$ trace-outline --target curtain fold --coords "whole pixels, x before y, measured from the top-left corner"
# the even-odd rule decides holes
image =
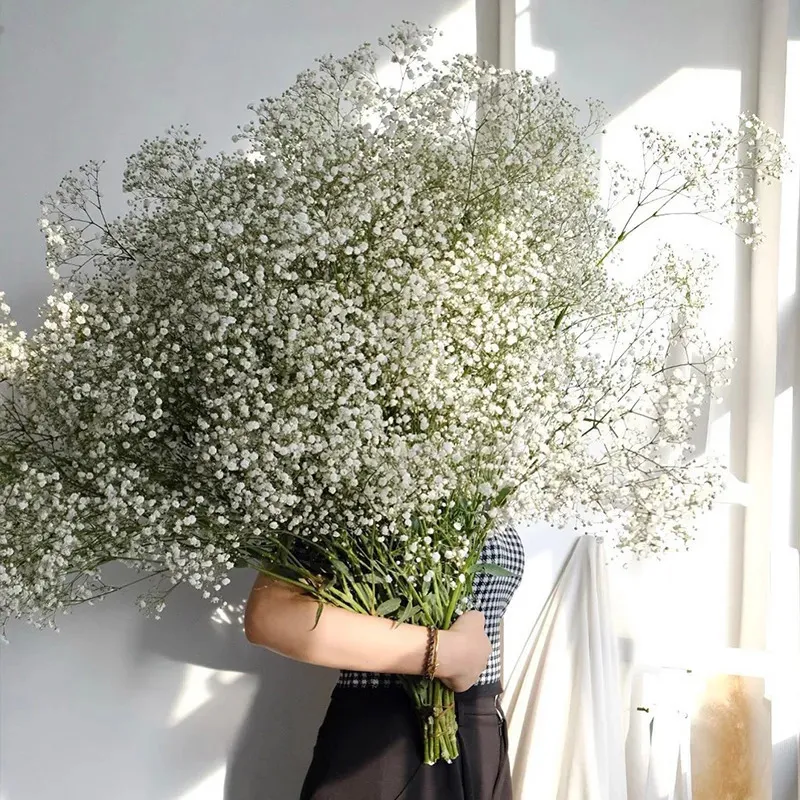
[[[692,800],[690,747],[691,735],[691,724],[687,714],[679,708],[659,709],[651,722],[650,756],[644,800]]]
[[[569,556],[506,684],[504,703],[509,729],[509,749],[516,800],[627,800],[624,734],[622,720],[624,705],[621,695],[618,644],[613,628],[604,545],[600,539],[588,535],[579,538]]]

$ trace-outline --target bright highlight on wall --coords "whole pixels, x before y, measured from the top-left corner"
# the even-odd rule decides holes
[[[516,0],[516,5],[514,25],[515,62],[515,69],[527,69],[537,76],[550,76],[556,71],[556,52],[535,45],[532,40],[531,31],[535,29],[534,11],[530,0]]]
[[[230,685],[242,678],[244,673],[233,671],[227,671],[212,669],[187,663],[183,681],[175,702],[168,716],[167,724],[170,728],[176,726],[189,716],[196,710],[214,697],[215,692],[220,690],[219,684]]]
[[[436,61],[446,59],[462,53],[475,53],[477,45],[477,33],[475,21],[475,5],[473,0],[468,0],[460,6],[435,22],[434,26],[442,35],[437,36],[429,53],[431,60]],[[378,65],[377,74],[380,81],[386,85],[398,87],[399,82],[397,68],[388,62]]]
[[[225,796],[225,789],[226,767],[224,764],[204,778],[187,792],[181,795],[177,800],[218,800]]]

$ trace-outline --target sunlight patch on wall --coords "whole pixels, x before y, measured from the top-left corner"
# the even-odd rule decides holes
[[[635,639],[637,651],[651,665],[668,665],[668,657],[675,654],[698,653],[708,650],[716,651],[728,645],[727,632],[730,606],[729,576],[731,557],[729,531],[731,506],[719,504],[700,521],[701,532],[688,551],[662,554],[659,559],[630,563],[626,569],[615,572],[615,579],[620,581],[619,597],[627,599],[628,605],[623,609],[630,635]]]
[[[472,0],[468,0],[456,9],[443,17],[435,23],[435,27],[442,32],[433,49],[433,57],[438,58],[449,58],[459,53],[475,53],[477,45],[477,33],[475,19],[475,4]]]
[[[779,703],[773,702],[772,709],[772,737],[773,747],[783,745],[783,747],[794,749],[800,732],[800,694],[796,677],[788,673],[784,674],[782,688],[786,689],[778,693],[775,689],[774,682],[766,688],[774,699],[781,698]]]
[[[241,627],[244,622],[244,617],[246,604],[243,602],[236,603],[224,602],[217,606],[211,616],[211,621],[218,625],[230,625],[235,624]]]
[[[718,453],[722,453],[727,452],[731,436],[731,414],[727,412],[711,422],[706,445],[709,452]]]
[[[645,124],[676,135],[684,134],[711,123],[720,122],[731,124],[735,122],[740,111],[741,75],[738,70],[687,67],[678,70],[622,111],[609,123],[604,145],[614,147],[621,133],[628,132],[634,124]]]
[[[681,139],[691,132],[706,129],[716,123],[735,125],[740,111],[741,73],[736,70],[685,68],[676,72],[609,121],[601,142],[601,151],[604,163],[619,163],[637,176],[642,172],[642,149],[635,125],[648,126]],[[648,265],[659,243],[667,238],[676,245],[701,248],[711,253],[722,266],[711,296],[722,299],[709,311],[707,323],[710,333],[727,336],[733,319],[733,292],[735,276],[735,237],[732,233],[709,222],[689,217],[678,217],[657,222],[629,241],[626,252],[629,265],[637,265],[630,276],[632,280]],[[604,167],[601,176],[601,193],[607,197],[609,184],[609,170]],[[629,211],[621,207],[615,220],[621,224]]]
[[[773,466],[772,553],[770,584],[771,601],[768,621],[767,644],[774,658],[775,671],[768,682],[767,689],[777,713],[773,726],[773,743],[800,734],[800,717],[786,714],[786,703],[794,710],[800,702],[797,679],[797,666],[789,668],[789,663],[798,664],[800,657],[800,553],[792,546],[791,513],[792,494],[797,479],[792,472],[793,409],[794,395],[793,387],[789,387],[776,398],[774,409]]]
[[[515,29],[515,38],[514,42],[515,54],[515,69],[530,70],[535,76],[550,76],[556,71],[556,55],[554,51],[537,46],[533,40],[533,32],[535,28],[535,21],[533,17],[533,9],[530,0],[516,0]]]
[[[472,0],[468,0],[457,8],[439,19],[433,25],[441,35],[436,37],[428,56],[434,63],[454,56],[461,53],[475,54],[477,45],[477,33],[475,21],[475,4]],[[380,82],[387,86],[400,87],[401,79],[396,65],[389,62],[388,58],[382,58],[376,70]]]
[[[225,795],[226,764],[224,764],[193,787],[187,792],[181,795],[177,800],[218,800]]]
[[[728,495],[699,521],[700,534],[689,552],[664,555],[659,561],[630,565],[625,576],[625,596],[637,600],[626,609],[633,638],[654,664],[663,663],[671,652],[694,653],[727,647],[732,598],[730,589],[731,541],[729,536],[732,508],[729,504],[743,501],[741,487],[731,475]],[[635,125],[647,126],[680,139],[695,131],[701,131],[721,122],[735,127],[740,112],[742,79],[739,70],[687,68],[678,70],[609,121],[600,144],[603,162],[618,162],[635,176],[642,173],[642,149]],[[709,293],[714,300],[701,321],[712,339],[730,339],[735,317],[734,293],[736,280],[737,241],[734,233],[705,220],[682,216],[654,223],[629,239],[623,250],[624,280],[634,280],[648,269],[661,243],[668,239],[679,252],[697,248],[711,254],[719,265]],[[715,405],[709,408],[710,422],[703,426],[708,432],[706,450],[728,461],[730,449],[730,417],[725,408]],[[601,172],[601,186],[605,197],[610,184],[608,168]],[[620,226],[631,210],[620,209]]]
[[[773,549],[770,579],[772,599],[768,624],[767,644],[772,658],[772,668],[766,684],[766,696],[772,700],[772,741],[774,747],[785,743],[791,753],[797,746],[800,735],[800,682],[796,679],[800,668],[800,552],[792,547],[784,546]]]
[[[187,664],[183,682],[174,705],[168,717],[167,724],[170,728],[176,726],[204,704],[213,698],[215,691],[219,689],[219,684],[229,685],[241,678],[244,672],[217,670],[196,665]]]
[[[604,163],[618,163],[638,176],[642,171],[642,148],[635,126],[644,125],[681,139],[691,132],[707,129],[716,123],[737,125],[741,99],[741,75],[739,70],[684,68],[677,71],[610,120],[601,141],[601,150]],[[708,221],[688,216],[679,216],[655,222],[630,239],[622,250],[625,261],[625,280],[634,280],[648,268],[661,243],[668,239],[678,250],[697,249],[710,253],[719,265],[710,290],[711,302],[702,317],[702,325],[714,341],[726,341],[731,338],[734,321],[737,241],[733,232]],[[708,449],[727,460],[729,449],[729,422],[717,420],[718,409],[712,406],[709,410],[710,423],[702,426],[709,430]],[[610,179],[608,167],[604,167],[601,176],[601,192],[607,196]],[[614,221],[621,225],[631,208],[623,205]]]
[[[684,68],[676,72],[609,121],[601,142],[601,150],[604,162],[621,164],[637,175],[641,173],[641,146],[635,125],[651,126],[661,132],[681,138],[694,131],[705,129],[716,123],[735,125],[740,110],[741,76],[738,70]],[[647,267],[658,243],[668,238],[677,245],[701,248],[711,253],[722,266],[711,295],[721,300],[709,312],[707,322],[710,333],[727,336],[732,322],[736,240],[733,233],[705,221],[689,217],[679,217],[660,221],[629,242],[627,252],[630,263]],[[609,184],[609,172],[605,167],[601,174],[601,191],[606,197]],[[626,212],[622,207],[619,212],[620,220]]]

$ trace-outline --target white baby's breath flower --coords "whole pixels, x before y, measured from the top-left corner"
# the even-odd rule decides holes
[[[127,162],[123,184],[132,202],[126,216],[110,220],[100,208],[99,164],[91,163],[67,177],[41,210],[47,267],[55,283],[39,328],[29,336],[15,329],[7,304],[0,305],[0,367],[10,390],[2,393],[0,455],[7,467],[0,530],[0,607],[5,615],[44,619],[108,590],[97,566],[120,557],[137,572],[158,574],[146,609],[157,613],[170,584],[189,583],[214,601],[235,563],[290,562],[300,543],[334,573],[333,560],[373,551],[400,579],[465,589],[464,565],[489,529],[518,518],[614,522],[623,548],[643,554],[688,540],[693,516],[710,505],[719,488],[717,466],[687,457],[695,416],[725,381],[731,353],[705,336],[700,321],[715,266],[708,257],[663,247],[640,280],[622,282],[625,230],[616,229],[597,184],[597,158],[590,145],[600,120],[583,125],[553,83],[462,56],[437,65],[428,56],[432,35],[402,25],[385,41],[405,79],[388,85],[376,76],[377,53],[368,46],[302,74],[284,94],[253,105],[253,119],[236,135],[237,151],[205,157],[202,141],[181,127],[146,142]],[[739,226],[753,241],[761,237],[753,181],[779,176],[787,157],[778,137],[756,118],[743,116],[737,129],[715,128],[682,142],[646,128],[639,130],[646,169],[639,177],[611,168],[611,196],[621,209],[645,195],[655,199],[631,219],[638,228],[648,208],[696,207],[713,220]],[[497,486],[513,490],[500,510]],[[464,112],[478,102],[482,125]],[[680,183],[659,186],[666,174]]]

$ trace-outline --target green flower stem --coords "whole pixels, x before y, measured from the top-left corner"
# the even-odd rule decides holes
[[[420,721],[420,727],[422,732],[423,758],[425,764],[432,765],[441,760],[450,762],[456,759],[459,754],[457,735],[458,728],[455,707],[455,693],[438,680],[431,681],[425,678],[409,678],[404,679],[405,685],[414,702]]]

